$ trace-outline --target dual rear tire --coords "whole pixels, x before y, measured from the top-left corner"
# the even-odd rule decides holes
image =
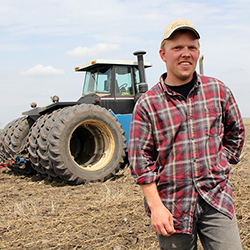
[[[25,130],[25,133],[20,140],[19,144],[25,144],[24,147],[28,153],[31,164],[37,172],[54,177],[58,177],[70,184],[80,184],[97,181],[104,181],[112,176],[123,166],[126,153],[126,140],[121,125],[113,114],[104,108],[90,104],[81,104],[70,107],[67,107],[42,116],[31,126]],[[3,139],[8,144],[8,148],[12,150],[14,146],[8,136],[3,135]],[[17,151],[11,153],[15,155]],[[29,118],[21,118],[25,120]]]

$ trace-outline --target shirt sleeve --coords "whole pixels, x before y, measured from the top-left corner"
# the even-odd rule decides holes
[[[152,125],[147,110],[144,106],[145,106],[145,101],[140,102],[138,101],[134,109],[130,129],[130,137],[129,141],[128,154],[130,165],[131,174],[135,179],[137,184],[147,184],[156,181],[157,177],[157,170],[155,166],[155,150],[154,141],[152,133]]]
[[[228,88],[227,91],[227,100],[225,106],[225,113],[224,132],[223,145],[226,151],[229,163],[233,164],[237,164],[240,160],[240,155],[243,147],[245,136],[245,130],[243,122],[238,106],[232,93]]]

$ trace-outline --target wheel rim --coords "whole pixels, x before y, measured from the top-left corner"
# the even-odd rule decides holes
[[[95,171],[103,169],[110,162],[113,157],[115,149],[115,141],[113,136],[108,126],[103,123],[99,121],[93,120],[87,120],[77,125],[72,132],[69,138],[68,145],[69,152],[72,159],[77,166],[82,169],[86,171]]]

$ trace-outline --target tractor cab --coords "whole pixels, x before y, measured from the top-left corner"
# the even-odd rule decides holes
[[[78,102],[82,103],[82,102],[86,103],[86,101],[90,103],[96,104],[104,107],[108,109],[112,109],[113,112],[122,114],[127,113],[132,113],[135,101],[136,95],[140,92],[139,87],[141,83],[140,74],[138,64],[138,62],[131,61],[113,60],[95,60],[89,64],[75,68],[76,71],[82,71],[86,72],[85,77],[83,88],[82,96]],[[152,63],[144,63],[144,68],[152,67]]]

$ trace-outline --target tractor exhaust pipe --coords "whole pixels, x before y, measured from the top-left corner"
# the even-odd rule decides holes
[[[204,75],[204,71],[203,64],[204,57],[202,54],[199,60],[199,71],[201,75]]]
[[[144,51],[137,51],[132,54],[136,56],[137,56],[138,65],[139,73],[140,82],[139,87],[139,93],[145,93],[148,89],[148,84],[146,83],[145,76],[145,72],[143,56],[144,55],[147,53]]]

